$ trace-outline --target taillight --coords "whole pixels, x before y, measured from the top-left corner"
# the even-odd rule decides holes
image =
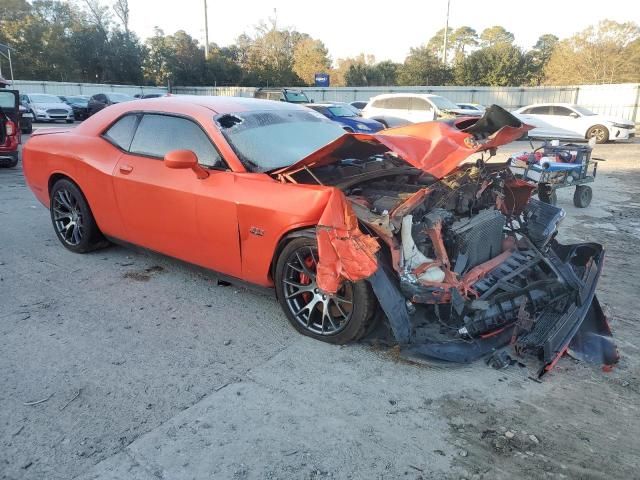
[[[6,135],[8,136],[12,136],[16,134],[16,128],[15,123],[9,120],[8,120],[5,125],[6,131]]]

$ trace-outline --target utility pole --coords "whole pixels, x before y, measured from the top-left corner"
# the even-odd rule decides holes
[[[446,67],[447,61],[448,38],[449,11],[450,13],[450,0],[447,0],[447,10],[445,28],[444,32],[443,51],[443,63]]]
[[[8,45],[0,44],[0,55],[8,59],[9,68],[11,80],[11,84],[13,85],[14,81],[14,77],[13,72],[11,54],[11,49]],[[1,50],[2,48],[6,49],[6,53],[2,52]],[[0,64],[0,77],[2,72],[1,71],[1,61]]]
[[[204,9],[205,31],[205,59],[208,59],[209,55],[209,46],[208,25],[208,19],[207,4],[207,0],[204,0]]]

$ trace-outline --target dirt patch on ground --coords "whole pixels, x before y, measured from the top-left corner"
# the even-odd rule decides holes
[[[153,276],[164,271],[164,268],[160,266],[153,266],[140,271],[129,271],[123,274],[123,278],[132,280],[145,282],[150,280]]]

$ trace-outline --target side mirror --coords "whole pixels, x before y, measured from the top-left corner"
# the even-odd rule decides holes
[[[579,114],[575,112],[571,112],[569,115],[570,117],[575,118],[579,118]]]
[[[167,168],[178,169],[192,169],[199,179],[203,179],[209,176],[208,172],[198,164],[198,159],[195,153],[190,150],[175,150],[167,153],[164,158],[164,163]]]

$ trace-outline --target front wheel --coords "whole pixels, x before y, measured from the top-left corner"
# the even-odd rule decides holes
[[[277,261],[274,278],[278,299],[288,319],[294,328],[303,335],[334,344],[343,344],[358,340],[364,336],[374,318],[375,300],[370,286],[364,281],[353,282],[345,281],[334,295],[325,294],[318,288],[316,280],[316,271],[318,259],[318,251],[315,239],[302,237],[293,240],[284,248]]]
[[[78,187],[72,182],[66,179],[60,179],[54,185],[51,191],[50,204],[50,214],[54,229],[59,240],[65,248],[76,253],[85,253],[107,245],[107,241],[103,237],[96,223],[90,208],[84,196]]]
[[[585,208],[589,206],[591,202],[593,193],[590,186],[582,185],[578,185],[575,190],[573,200],[574,205],[579,208]]]
[[[600,125],[595,125],[588,129],[586,139],[595,138],[597,144],[602,144],[606,143],[609,139],[609,132],[606,126]]]

